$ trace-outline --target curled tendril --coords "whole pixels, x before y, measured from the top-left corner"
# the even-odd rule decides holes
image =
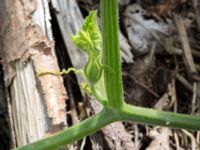
[[[63,69],[62,71],[49,71],[51,70],[45,71],[39,71],[37,72],[37,76],[41,76],[49,74],[54,75],[59,75],[70,74],[68,73],[73,72],[77,74],[79,73],[83,74],[83,71],[82,70],[78,70],[74,68],[68,68],[67,70]]]

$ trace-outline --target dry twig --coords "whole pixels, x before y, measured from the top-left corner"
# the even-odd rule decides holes
[[[200,32],[200,5],[198,0],[193,0],[193,6],[195,10],[197,23],[198,25],[198,29]]]
[[[189,76],[193,75],[192,74],[197,72],[196,69],[194,61],[192,56],[192,52],[190,46],[187,34],[182,17],[179,15],[174,15],[175,22],[176,24],[180,39],[181,45],[182,43],[183,51],[183,56],[184,62],[186,66],[187,71]]]
[[[183,133],[184,133],[190,138],[191,142],[191,150],[196,150],[196,144],[194,136],[189,132],[187,130],[181,129]]]

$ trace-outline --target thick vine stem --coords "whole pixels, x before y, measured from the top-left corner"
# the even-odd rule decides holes
[[[107,93],[108,102],[109,106],[117,109],[118,108],[122,107],[124,102],[123,100],[122,83],[121,68],[120,53],[119,46],[118,23],[118,1],[116,0],[101,0],[101,20],[103,49],[103,60],[104,66],[108,66],[109,68],[105,67],[104,72],[105,85]]]
[[[118,0],[101,0],[102,37],[103,41],[103,66],[107,66],[104,69],[104,77],[106,90],[107,100],[99,96],[94,86],[90,87],[93,94],[104,106],[102,111],[95,115],[85,120],[78,124],[64,130],[52,136],[47,138],[16,149],[19,150],[52,150],[73,142],[82,138],[95,132],[101,128],[115,121],[132,121],[140,123],[148,124],[157,125],[176,128],[182,128],[194,130],[200,130],[200,117],[160,111],[139,107],[129,105],[124,102],[123,95],[120,55],[118,33]],[[74,69],[70,70],[61,72],[44,72],[39,75],[50,74],[59,75],[64,74],[69,72],[67,71],[74,71]]]
[[[16,149],[17,150],[54,150],[58,148],[60,148],[65,145],[71,143],[84,137],[95,132],[101,128],[105,126],[110,123],[118,120],[117,115],[113,114],[116,113],[110,109],[108,109],[104,107],[104,109],[99,113],[85,120],[80,123],[75,125],[60,132],[52,136],[33,143],[28,145],[26,145]]]
[[[121,120],[128,121],[132,121],[145,124],[157,125],[167,127],[177,128],[181,128],[193,130],[200,130],[200,116],[196,116],[188,115],[177,113],[160,111],[153,109],[138,107],[127,104],[125,104],[123,108],[119,111],[119,115],[121,119]]]

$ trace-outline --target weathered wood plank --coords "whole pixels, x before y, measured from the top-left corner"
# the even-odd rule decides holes
[[[3,63],[5,74],[5,78],[6,86],[9,87],[10,97],[10,110],[12,114],[13,125],[15,133],[17,145],[13,146],[20,146],[37,140],[43,138],[50,128],[62,124],[66,125],[65,100],[66,94],[61,77],[51,75],[47,75],[39,77],[36,74],[37,71],[54,70],[59,70],[56,57],[55,57],[53,40],[50,21],[50,15],[47,0],[4,0],[0,2],[4,9],[0,10],[1,14],[4,15],[0,17],[1,27],[1,34],[3,46],[1,51],[3,59]]]

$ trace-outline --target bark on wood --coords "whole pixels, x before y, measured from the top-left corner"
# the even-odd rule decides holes
[[[61,77],[49,75],[38,77],[36,74],[37,71],[52,70],[57,70],[59,69],[55,55],[53,51],[54,51],[52,39],[51,26],[49,22],[50,17],[48,7],[48,0],[4,0],[0,2],[4,9],[1,9],[1,35],[3,38],[3,42],[2,53],[6,87],[10,87],[10,96],[11,108],[13,124],[15,135],[17,146],[23,145],[37,140],[43,138],[45,134],[50,128],[62,124],[66,125],[65,108],[65,103],[66,93],[64,89]]]

